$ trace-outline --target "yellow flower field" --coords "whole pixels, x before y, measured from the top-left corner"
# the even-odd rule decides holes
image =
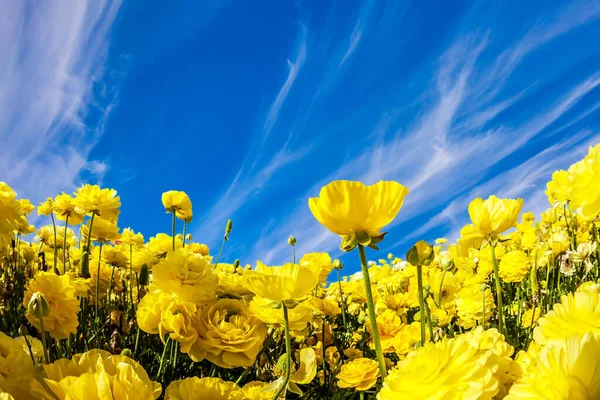
[[[472,223],[465,226],[455,244],[441,237],[432,244],[419,240],[402,258],[389,254],[369,263],[365,248],[377,250],[386,238],[385,228],[397,217],[410,191],[400,183],[384,180],[371,186],[349,181],[330,182],[307,203],[316,220],[340,239],[340,249],[350,255],[361,272],[344,277],[344,264],[325,253],[295,254],[296,238],[289,237],[289,263],[279,266],[264,265],[260,260],[226,261],[204,244],[193,241],[186,228],[193,216],[191,199],[182,191],[167,191],[161,198],[173,224],[149,239],[118,224],[121,202],[117,191],[86,184],[72,194],[61,193],[37,206],[47,225],[35,228],[27,220],[37,207],[0,181],[0,399],[101,399],[369,399],[600,399],[600,250],[598,240],[600,205],[600,145],[594,146],[585,158],[564,171],[555,171],[547,185],[549,209],[535,217],[521,199],[476,198],[467,207]],[[223,247],[235,227],[230,220],[224,230]]]

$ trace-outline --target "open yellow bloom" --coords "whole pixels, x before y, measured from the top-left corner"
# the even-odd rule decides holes
[[[600,399],[600,335],[596,333],[589,333],[582,336],[577,335],[557,341],[542,347],[536,361],[511,388],[506,400],[546,399],[551,400],[586,399]]]
[[[353,388],[360,391],[368,390],[376,384],[377,379],[380,375],[378,362],[371,359],[361,357],[352,360],[343,365],[337,376],[338,381],[337,385],[342,388]]]
[[[548,312],[545,316],[539,319],[538,324],[534,331],[533,337],[536,342],[540,344],[545,344],[557,339],[563,339],[575,335],[584,335],[585,333],[592,332],[600,333],[600,294],[592,292],[577,292],[561,296],[561,302],[554,305],[552,310]]]
[[[492,195],[488,199],[476,198],[470,203],[468,209],[471,220],[477,231],[481,234],[487,237],[493,235],[498,235],[513,227],[518,222],[518,217],[523,205],[523,199],[500,199]]]
[[[115,222],[100,217],[95,217],[92,225],[92,229],[91,236],[92,240],[100,242],[113,242],[120,239],[119,229]],[[89,222],[83,226],[81,231],[83,236],[87,238],[89,231],[89,227],[90,223]]]
[[[3,182],[0,182],[0,236],[5,235],[11,239],[13,235],[13,231],[17,229],[21,215],[21,208],[18,200],[16,199],[17,195],[8,185]]]
[[[233,382],[228,382],[218,378],[213,378],[207,377],[203,378],[193,377],[172,382],[167,388],[165,396],[165,400],[189,400],[200,399],[223,400],[243,400],[244,396],[240,387]]]
[[[486,288],[484,292],[481,289],[481,284],[471,284],[463,287],[459,292],[456,304],[459,320],[457,321],[458,325],[464,328],[471,328],[481,324],[483,319],[487,321],[492,317],[492,310],[496,307],[492,293],[489,288]],[[483,313],[483,302],[485,296],[485,316]]]
[[[315,252],[306,254],[302,257],[299,263],[301,265],[310,267],[314,269],[319,275],[319,281],[321,282],[325,281],[330,273],[333,269],[333,265],[331,257],[328,253],[320,252]]]
[[[572,165],[568,171],[571,178],[570,205],[573,209],[581,208],[581,212],[584,217],[588,219],[595,218],[600,212],[600,185],[598,185],[600,177],[600,144],[590,148],[588,154],[584,159]]]
[[[0,392],[6,392],[18,399],[32,399],[29,390],[29,382],[34,376],[34,367],[28,354],[24,352],[20,342],[13,339],[0,331]]]
[[[245,286],[254,293],[264,298],[277,301],[289,301],[306,296],[317,284],[319,280],[319,274],[309,267],[288,263],[281,266],[267,266],[258,260],[256,270],[245,271],[243,277]]]
[[[207,258],[193,252],[187,248],[181,248],[174,251],[170,251],[165,258],[153,267],[153,276],[155,285],[166,293],[170,293],[185,301],[189,301],[198,304],[205,303],[214,299],[218,282],[217,276],[213,270],[213,266]]]
[[[53,210],[55,213],[58,220],[66,221],[68,216],[68,223],[71,225],[78,225],[82,223],[84,218],[83,214],[76,211],[75,199],[67,194],[63,193],[55,198],[53,206]]]
[[[134,360],[122,355],[112,355],[106,351],[94,349],[82,354],[75,354],[71,360],[61,359],[51,364],[43,364],[43,375],[39,379],[44,383],[32,381],[32,392],[37,396],[34,398],[49,399],[55,398],[73,400],[109,400],[116,399],[120,400],[137,399],[157,399],[162,391],[160,383],[151,381],[143,367]]]
[[[75,295],[76,289],[72,284],[70,275],[57,275],[52,272],[38,272],[28,284],[26,290],[23,301],[23,305],[26,309],[33,295],[38,292],[43,293],[50,306],[50,314],[44,317],[44,329],[49,333],[52,338],[59,339],[67,339],[71,333],[76,334],[78,323],[79,301]],[[39,318],[31,313],[27,312],[26,316],[29,322],[39,330],[41,327]]]
[[[284,325],[284,320],[280,302],[267,299],[255,295],[249,305],[249,308],[253,315],[266,324],[273,325],[282,329]],[[289,328],[293,331],[301,331],[306,329],[308,323],[313,320],[313,311],[303,302],[296,307],[288,309]]]
[[[75,198],[73,202],[75,206],[75,211],[81,214],[86,215],[93,213],[110,222],[116,223],[120,212],[119,208],[121,204],[119,195],[117,197],[117,191],[113,189],[102,189],[97,185],[91,185],[87,184],[78,189],[74,194]]]
[[[191,201],[189,197],[185,192],[181,191],[173,191],[168,191],[162,194],[162,202],[164,206],[168,213],[175,213],[178,218],[182,219],[191,218],[192,210],[192,205]]]
[[[557,170],[552,175],[552,180],[547,183],[547,187],[546,194],[548,198],[550,204],[552,205],[556,202],[564,202],[569,200],[571,187],[570,189],[571,178],[568,172],[564,170]]]
[[[215,364],[223,368],[247,367],[253,364],[258,353],[261,349],[266,336],[266,329],[263,323],[253,316],[241,300],[221,299],[205,307],[200,312],[198,318],[199,344],[206,352],[206,358]]]
[[[360,182],[340,180],[332,182],[322,188],[318,197],[309,199],[309,207],[315,218],[330,231],[343,237],[351,237],[357,234],[361,235],[360,243],[367,245],[371,244],[375,245],[382,239],[380,230],[393,221],[401,208],[405,197],[409,192],[407,188],[395,181],[381,181],[373,185],[367,186]],[[354,247],[350,246],[344,250],[350,250]]]
[[[515,250],[505,254],[502,259],[499,265],[499,275],[504,282],[520,282],[529,275],[530,267],[529,259],[526,253],[521,250]]]

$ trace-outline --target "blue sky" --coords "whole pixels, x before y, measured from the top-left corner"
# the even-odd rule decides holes
[[[372,0],[358,1],[135,1],[124,2],[99,0],[0,4],[0,140],[1,144],[0,178],[36,202],[88,182],[117,189],[123,202],[120,226],[142,231],[147,238],[170,228],[170,217],[163,212],[160,193],[173,189],[187,191],[194,204],[194,220],[188,231],[217,252],[227,218],[232,218],[235,226],[224,255],[226,260],[240,259],[244,263],[280,263],[290,260],[289,234],[298,237],[297,252],[328,251],[337,258],[339,239],[317,223],[308,210],[307,199],[318,194],[320,187],[334,179],[354,179],[370,183],[393,178],[412,190],[379,253],[369,252],[369,259],[383,258],[391,249],[401,256],[417,239],[454,238],[468,218],[467,205],[473,197],[493,195],[525,198],[525,209],[538,213],[548,207],[543,190],[553,171],[580,159],[600,138],[600,3],[596,1],[416,2]],[[357,270],[356,255],[345,256],[349,271]]]

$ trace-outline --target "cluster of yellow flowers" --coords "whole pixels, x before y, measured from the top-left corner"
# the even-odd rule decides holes
[[[296,260],[296,237],[289,237],[290,263],[274,267],[257,261],[255,265],[241,265],[239,260],[221,262],[222,251],[233,230],[231,220],[226,225],[221,250],[215,258],[205,244],[193,242],[186,229],[193,219],[192,202],[184,191],[164,192],[161,203],[172,217],[171,234],[159,233],[147,241],[139,232],[118,227],[121,201],[115,190],[89,185],[48,199],[37,207],[39,215],[49,216],[52,223],[36,230],[27,220],[35,206],[0,181],[0,399],[236,399],[326,398],[429,399],[600,399],[600,249],[598,243],[600,204],[600,148],[597,144],[582,161],[555,173],[546,188],[550,206],[539,218],[523,210],[523,199],[477,198],[467,206],[471,222],[462,228],[455,244],[441,237],[431,244],[419,240],[402,259],[393,255],[367,262],[367,248],[378,251],[388,232],[382,231],[398,214],[409,190],[397,182],[382,181],[370,186],[358,182],[338,181],[328,184],[308,205],[316,220],[339,237],[341,252],[357,252],[360,271],[342,278],[343,263],[322,252],[309,253]]]

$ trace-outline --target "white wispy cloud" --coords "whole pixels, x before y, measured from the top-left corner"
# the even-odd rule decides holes
[[[583,111],[573,109],[584,99],[596,91],[600,83],[598,73],[583,77],[569,87],[558,88],[525,114],[499,121],[498,116],[509,111],[514,113],[527,96],[535,99],[538,82],[530,81],[523,85],[511,84],[520,64],[532,54],[557,38],[599,17],[598,6],[578,3],[568,7],[554,20],[546,20],[508,46],[500,49],[494,42],[493,32],[476,29],[471,33],[461,34],[438,60],[438,68],[432,79],[433,86],[420,97],[427,106],[420,109],[406,129],[395,127],[397,115],[389,110],[402,107],[402,103],[387,107],[372,136],[361,140],[362,149],[354,152],[339,168],[327,174],[295,200],[288,201],[285,213],[263,233],[247,255],[248,261],[281,262],[288,260],[290,251],[285,239],[292,233],[298,238],[298,253],[318,250],[335,252],[340,240],[316,222],[307,207],[307,198],[317,195],[322,185],[336,179],[359,179],[369,184],[382,179],[399,180],[412,190],[401,213],[391,227],[443,207],[439,213],[414,232],[409,232],[397,245],[433,229],[449,225],[455,228],[464,222],[464,212],[472,196],[485,192],[526,197],[528,210],[540,211],[544,200],[543,185],[554,169],[567,166],[584,152],[587,143],[599,139],[593,130],[581,130],[573,138],[566,140],[559,138],[548,150],[538,149],[529,162],[510,165],[505,163],[508,157],[576,123],[597,109],[596,104]],[[490,171],[500,165],[509,172],[501,173]]]
[[[7,181],[22,195],[36,201],[64,190],[72,189],[82,171],[101,179],[108,165],[100,160],[88,160],[89,153],[101,136],[111,105],[116,99],[116,91],[103,80],[103,76],[112,26],[121,5],[119,0],[93,1],[26,2],[4,3],[0,5],[0,116],[0,141],[3,152],[0,161],[1,179]]]

